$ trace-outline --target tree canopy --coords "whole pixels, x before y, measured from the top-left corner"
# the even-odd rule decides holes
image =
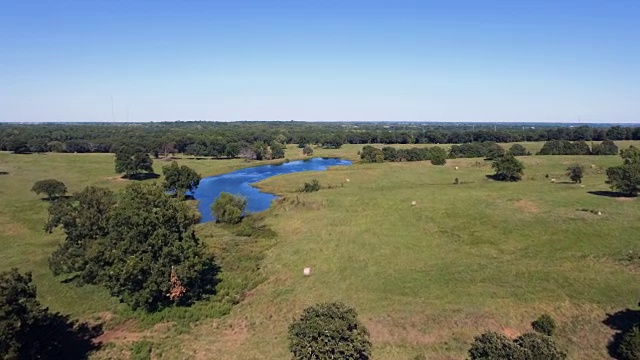
[[[180,166],[177,162],[173,161],[170,165],[163,167],[164,182],[163,185],[165,190],[174,192],[180,197],[184,197],[186,192],[194,192],[197,188],[202,177],[196,171],[185,165]]]
[[[36,298],[38,289],[32,283],[31,273],[21,274],[16,268],[0,273],[0,358],[8,360],[35,359],[75,359],[86,358],[88,352],[96,348],[92,340],[101,332],[100,327],[91,327],[86,324],[78,324],[69,320],[67,316],[49,312],[47,308],[42,307]]]
[[[372,345],[369,339],[369,333],[362,323],[358,320],[357,311],[341,303],[322,303],[305,309],[300,317],[289,326],[289,348],[295,360],[328,360],[333,359],[356,360],[366,360],[370,358]]]
[[[131,184],[121,193],[117,202],[113,202],[111,194],[103,190],[89,188],[68,202],[52,205],[52,211],[55,215],[47,227],[62,226],[68,237],[52,256],[50,261],[53,273],[66,273],[79,272],[84,282],[103,285],[114,295],[135,309],[140,308],[151,312],[168,306],[188,304],[214,292],[218,268],[211,256],[192,230],[192,226],[198,222],[199,217],[185,204],[166,195],[161,187],[153,184]]]
[[[67,193],[67,188],[65,184],[60,181],[53,179],[44,179],[36,182],[32,187],[31,191],[39,195],[45,193],[48,199],[54,199],[63,196]]]
[[[606,170],[607,178],[606,182],[611,186],[612,190],[615,190],[627,196],[636,196],[640,190],[640,149],[630,145],[630,147],[621,151],[621,156],[623,160],[623,165],[611,167]]]
[[[567,168],[567,172],[566,175],[570,178],[572,182],[577,183],[581,183],[584,175],[584,167],[580,164],[572,164]]]
[[[524,173],[524,165],[511,154],[507,154],[494,160],[492,167],[496,172],[493,176],[494,180],[505,181],[520,181]]]
[[[214,202],[211,207],[213,214],[218,222],[230,224],[236,224],[242,221],[244,216],[247,203],[246,198],[228,193],[222,192],[218,198]]]
[[[148,152],[141,148],[137,147],[124,146],[116,151],[115,164],[115,169],[116,173],[124,174],[125,177],[129,178],[133,178],[143,173],[153,173],[153,166],[152,168],[153,161]]]

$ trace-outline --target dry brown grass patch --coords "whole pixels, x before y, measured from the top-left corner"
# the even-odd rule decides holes
[[[516,207],[521,210],[527,213],[536,213],[540,211],[540,209],[538,205],[532,201],[528,200],[519,200],[515,202]]]

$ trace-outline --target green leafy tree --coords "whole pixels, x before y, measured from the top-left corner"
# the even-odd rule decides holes
[[[108,235],[108,221],[109,211],[115,203],[115,196],[110,189],[90,186],[75,194],[71,198],[52,203],[49,208],[49,218],[45,226],[45,231],[51,233],[55,227],[61,227],[66,235],[65,239],[49,257],[49,267],[55,275],[69,273],[82,272],[86,267],[87,250],[97,239]],[[86,282],[93,282],[92,274],[83,274]]]
[[[305,309],[300,317],[289,326],[288,334],[290,343],[289,348],[295,360],[326,360],[333,359],[356,360],[366,360],[370,358],[372,345],[369,339],[369,333],[362,323],[358,320],[357,311],[341,303],[321,303]]]
[[[284,146],[282,143],[275,142],[270,146],[271,152],[271,158],[273,159],[277,159],[284,158],[285,155]]]
[[[384,161],[389,161],[391,162],[398,161],[398,152],[396,148],[390,146],[386,146],[382,148],[383,157]]]
[[[61,196],[64,196],[67,192],[67,188],[65,184],[57,180],[53,179],[44,179],[36,182],[32,187],[31,191],[39,195],[45,193],[48,199],[55,199]]]
[[[567,356],[565,352],[559,349],[551,337],[538,333],[530,332],[522,335],[515,339],[514,343],[522,349],[523,356],[523,360],[563,360],[567,358]]]
[[[361,159],[363,163],[380,163],[384,162],[384,156],[382,150],[379,149],[370,145],[365,145],[360,154]]]
[[[431,163],[434,165],[445,165],[446,163],[447,152],[445,150],[440,147],[432,147],[428,150],[430,150]]]
[[[313,150],[310,146],[306,145],[305,146],[302,151],[303,151],[303,155],[308,156],[314,155],[313,154]]]
[[[514,156],[523,156],[530,155],[530,154],[523,145],[519,144],[515,144],[511,146],[508,152],[510,154]]]
[[[566,175],[575,183],[581,183],[584,173],[584,168],[582,165],[578,164],[573,164],[568,167],[566,171],[567,171]]]
[[[124,146],[117,150],[115,160],[115,169],[116,173],[123,174],[127,178],[134,178],[143,173],[153,173],[153,166],[152,168],[153,161],[148,153],[144,150],[140,148],[128,147]]]
[[[213,259],[196,235],[192,228],[199,220],[198,216],[183,202],[167,196],[161,187],[151,184],[132,184],[123,191],[117,204],[109,213],[108,234],[95,242],[88,252],[85,272],[95,275],[96,282],[103,285],[123,302],[135,309],[140,308],[150,312],[174,305],[186,305],[214,292],[218,268]]]
[[[610,167],[606,170],[607,178],[606,183],[610,185],[612,189],[618,191],[627,196],[637,196],[640,189],[640,149],[630,145],[630,147],[621,151],[621,156],[623,159],[623,164],[619,166]]]
[[[520,180],[524,174],[524,165],[512,155],[507,154],[494,160],[492,167],[496,172],[493,178],[500,181],[516,181]]]
[[[21,274],[16,268],[0,273],[0,358],[7,360],[36,359],[86,359],[88,353],[96,347],[92,340],[101,332],[99,328],[73,322],[66,316],[56,313],[51,313],[37,301],[37,289],[32,283],[31,273]]]
[[[619,151],[619,149],[617,145],[611,140],[605,140],[600,144],[596,144],[592,145],[592,154],[595,155],[618,155]]]
[[[520,360],[524,360],[524,355],[523,350],[504,335],[493,332],[487,332],[475,337],[469,350],[469,355],[471,360],[496,360],[501,359]]]
[[[218,198],[213,203],[211,208],[217,222],[232,224],[236,224],[242,221],[245,211],[247,203],[246,198],[228,193],[222,192]]]
[[[194,192],[197,188],[202,177],[196,171],[185,165],[179,166],[177,162],[173,161],[170,165],[163,167],[164,182],[163,185],[165,190],[175,192],[180,198],[184,197],[186,192]]]
[[[489,142],[491,143],[486,144],[486,158],[491,160],[496,159],[500,157],[505,155],[505,150],[498,144],[494,142]]]

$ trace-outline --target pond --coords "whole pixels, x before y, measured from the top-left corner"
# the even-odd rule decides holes
[[[247,212],[256,212],[263,211],[269,208],[271,203],[278,196],[268,193],[262,192],[250,184],[258,182],[273,176],[306,171],[320,171],[325,170],[330,166],[342,166],[352,164],[347,160],[328,158],[313,158],[306,160],[299,160],[276,165],[266,165],[246,168],[219,175],[203,178],[194,194],[194,198],[198,201],[198,208],[202,216],[201,222],[213,221],[210,207],[221,192],[241,195],[247,198]]]

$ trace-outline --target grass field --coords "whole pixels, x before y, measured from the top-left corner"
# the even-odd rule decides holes
[[[285,197],[267,213],[267,222],[278,234],[277,244],[268,247],[260,270],[263,280],[227,317],[203,320],[181,331],[160,326],[115,338],[97,357],[119,357],[132,341],[144,338],[154,341],[154,357],[166,359],[190,358],[215,359],[288,359],[286,332],[289,322],[305,307],[321,301],[342,301],[355,307],[371,333],[375,359],[409,359],[421,353],[429,359],[463,359],[472,337],[488,328],[514,335],[527,330],[530,322],[543,311],[552,314],[559,323],[558,341],[573,359],[608,359],[606,344],[613,331],[603,324],[608,314],[635,305],[639,301],[640,272],[619,260],[630,251],[640,251],[637,236],[639,231],[640,205],[638,200],[609,197],[590,193],[610,190],[605,183],[604,168],[622,162],[617,156],[534,156],[521,158],[526,167],[522,183],[498,183],[484,177],[492,173],[491,164],[480,159],[450,159],[444,167],[432,166],[429,162],[365,164],[333,168],[325,172],[292,174],[267,179],[258,186]],[[74,192],[90,184],[120,188],[127,184],[114,175],[112,154],[67,154],[17,155],[0,153],[0,178],[0,244],[0,270],[14,266],[33,271],[41,301],[52,309],[83,318],[98,317],[105,313],[127,314],[103,289],[60,284],[47,269],[46,258],[63,234],[46,235],[42,230],[48,204],[29,191],[36,179],[59,178]],[[180,160],[207,176],[249,165],[239,160]],[[576,161],[587,166],[583,186],[563,183],[565,168]],[[337,150],[316,149],[314,156],[338,156],[355,160],[361,145],[347,145]],[[307,195],[294,191],[312,178],[336,187]],[[214,224],[203,224],[197,230],[204,238],[229,236]],[[301,158],[301,150],[291,145],[286,154],[289,159]],[[301,276],[304,266],[311,266],[315,273],[309,278]],[[523,143],[532,153],[543,143]],[[580,209],[602,211],[600,216]],[[621,148],[631,142],[616,142]],[[162,162],[153,165],[159,173]],[[545,176],[559,180],[554,185]],[[457,176],[462,184],[452,185]]]

